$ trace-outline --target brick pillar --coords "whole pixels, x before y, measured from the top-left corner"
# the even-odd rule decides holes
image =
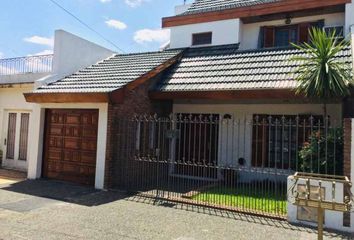
[[[344,148],[343,171],[343,175],[349,177],[350,180],[351,178],[351,163],[352,133],[352,119],[350,118],[345,118],[344,121],[343,126],[344,134],[343,138],[344,142]],[[351,225],[351,213],[344,213],[343,216],[343,226],[348,227],[352,226]]]
[[[344,160],[343,165],[344,169],[343,170],[344,176],[346,176],[350,178],[351,180],[351,153],[352,125],[352,119],[350,118],[345,118],[344,121],[344,137],[343,135],[344,143]]]

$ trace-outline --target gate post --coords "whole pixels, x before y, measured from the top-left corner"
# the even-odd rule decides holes
[[[343,122],[343,139],[344,143],[343,156],[343,175],[349,178],[350,181],[353,182],[354,174],[354,118],[345,118]],[[324,214],[325,222],[325,227],[330,229],[353,233],[354,231],[354,212],[347,213],[328,211],[327,209]],[[292,223],[302,224],[311,226],[315,227],[318,223],[313,223],[299,219],[297,213],[298,215],[298,207],[292,204],[290,199],[288,199],[288,221]],[[337,201],[341,201],[344,196],[344,189],[338,189],[337,197],[338,197]],[[288,179],[288,191],[294,184],[294,177],[290,176]],[[328,198],[330,196],[329,184],[326,188],[325,194]],[[350,191],[354,192],[354,187],[352,186]]]
[[[343,133],[344,147],[344,153],[343,172],[344,176],[347,176],[350,180],[351,178],[351,173],[352,171],[351,166],[352,156],[351,151],[353,147],[352,144],[352,132],[353,128],[352,126],[353,122],[351,118],[345,118],[344,121],[343,125],[343,129],[344,135]]]
[[[344,150],[343,169],[344,167],[343,172],[344,176],[347,176],[352,182],[352,178],[354,175],[354,119],[352,118],[344,118],[343,129]],[[343,226],[348,228],[352,231],[354,231],[354,214],[352,213],[344,213],[343,216]],[[354,191],[354,187],[352,187],[351,191],[353,192]]]

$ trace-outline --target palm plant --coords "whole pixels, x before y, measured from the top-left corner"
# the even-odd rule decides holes
[[[304,43],[300,45],[293,44],[291,45],[305,53],[290,60],[301,63],[295,71],[295,78],[298,82],[298,85],[296,89],[296,94],[302,94],[310,98],[316,98],[322,101],[324,106],[323,111],[325,119],[327,116],[327,104],[328,100],[344,97],[350,94],[349,85],[353,83],[351,64],[338,59],[338,54],[350,45],[350,43],[344,39],[340,41],[336,36],[336,32],[334,31],[328,34],[323,30],[318,28],[314,28],[309,31],[310,43]]]

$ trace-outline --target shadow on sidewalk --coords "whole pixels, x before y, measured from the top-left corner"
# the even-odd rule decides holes
[[[165,207],[183,210],[188,211],[215,216],[233,219],[237,220],[246,221],[252,223],[276,227],[284,229],[288,229],[294,231],[305,232],[315,234],[317,234],[317,229],[303,226],[299,225],[293,225],[284,220],[277,220],[265,217],[255,216],[242,213],[227,211],[205,207],[187,204],[178,203],[164,200],[156,199],[138,195],[134,195],[126,198],[126,200],[131,201]],[[325,236],[329,238],[344,239],[354,239],[354,235],[328,230],[325,232]]]
[[[102,191],[98,190],[88,187],[64,182],[49,180],[26,180],[1,187],[0,186],[0,190],[3,190],[28,195],[60,201],[91,207],[105,204],[126,198],[127,195],[118,192]]]

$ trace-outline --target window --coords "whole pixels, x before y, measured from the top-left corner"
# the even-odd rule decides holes
[[[335,37],[342,39],[344,36],[344,30],[343,26],[335,26],[333,27],[326,27],[324,28],[325,32],[329,35],[333,34],[334,31],[335,33]]]
[[[290,43],[293,42],[295,43],[298,42],[298,27],[296,26],[288,26],[284,27],[281,27],[275,28],[275,47],[285,47],[290,46]]]
[[[323,122],[323,116],[314,116],[304,115],[300,116],[292,115],[283,116],[277,115],[254,115],[252,139],[252,166],[255,167],[269,168],[298,170],[298,153],[310,135],[315,130],[319,130],[318,126],[322,128],[324,127]]]
[[[212,42],[212,32],[207,32],[205,33],[201,33],[193,34],[192,37],[192,44],[193,46],[198,45],[202,45],[211,44]]]
[[[291,46],[291,43],[296,43],[309,42],[309,30],[314,27],[323,28],[324,22],[323,20],[315,22],[307,22],[294,25],[279,26],[277,27],[273,26],[269,26],[261,27],[259,37],[259,48],[280,47],[287,47]]]

